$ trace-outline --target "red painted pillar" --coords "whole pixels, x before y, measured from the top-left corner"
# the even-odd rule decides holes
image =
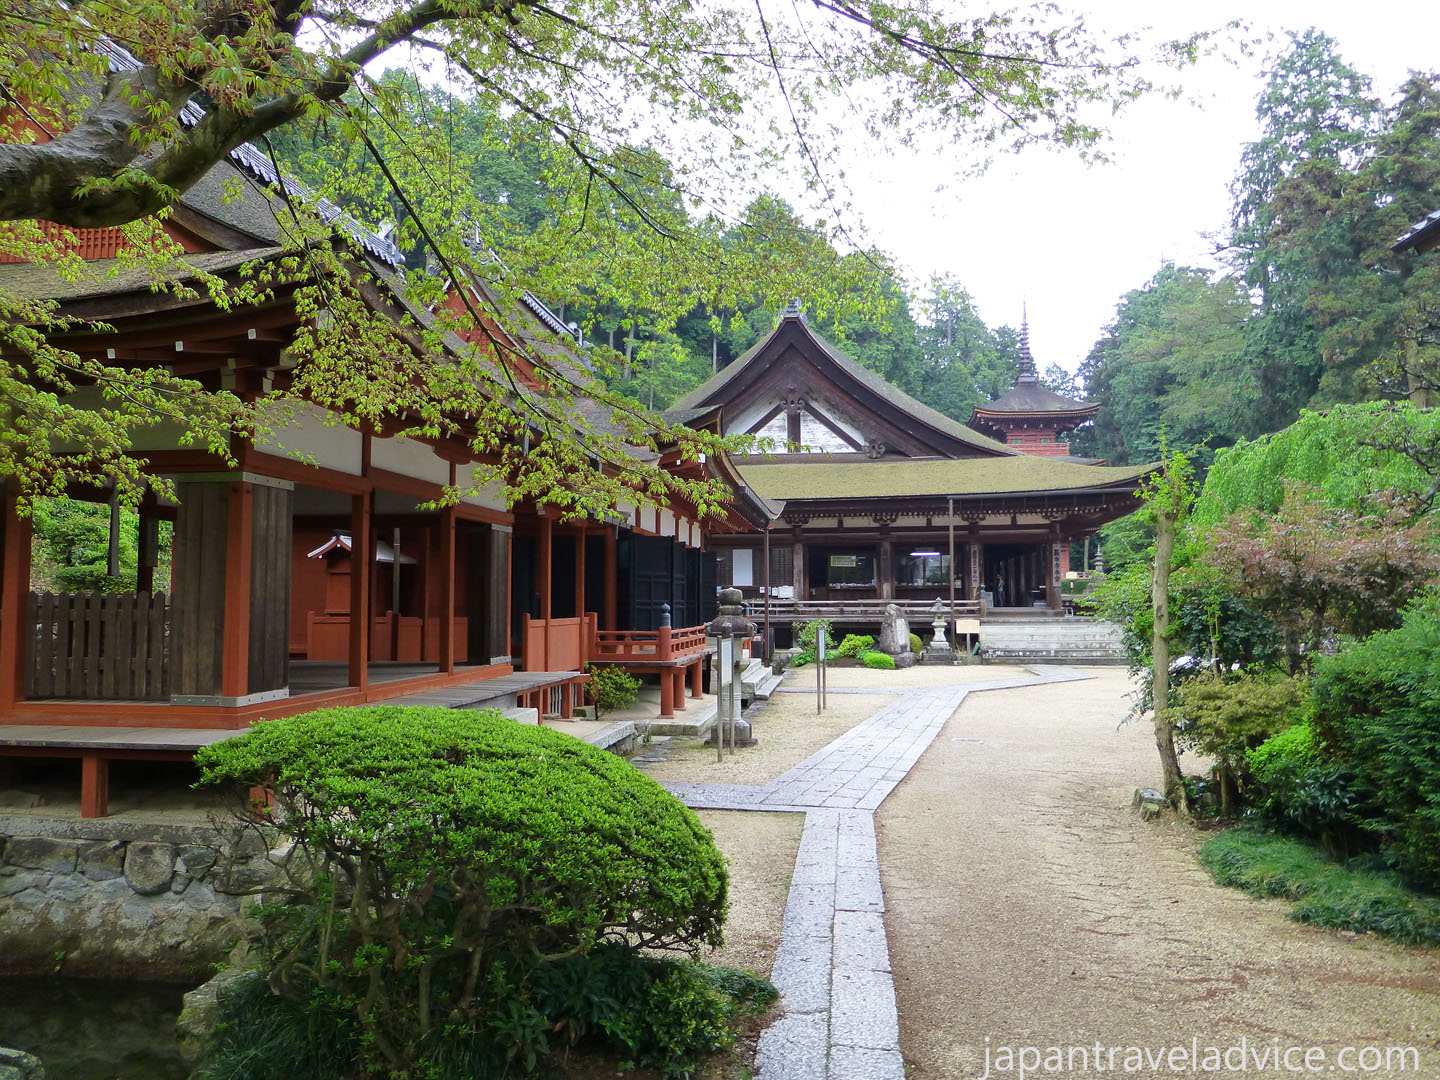
[[[675,682],[670,671],[662,668],[660,675],[660,689],[661,695],[660,718],[673,718],[675,710]]]
[[[691,694],[692,698],[699,699],[703,697],[703,675],[704,661],[698,661],[690,666],[691,684]]]
[[[681,711],[685,711],[687,707],[686,702],[684,681],[685,671],[684,667],[676,667],[666,672],[665,677],[672,681],[674,688],[672,692],[676,707]]]
[[[81,806],[82,818],[98,818],[106,816],[108,800],[108,760],[96,752],[88,752],[82,755]]]
[[[25,612],[29,587],[32,531],[30,517],[20,517],[17,493],[12,487],[0,487],[0,530],[0,611],[0,677],[0,709],[10,708],[23,697],[26,654]]]

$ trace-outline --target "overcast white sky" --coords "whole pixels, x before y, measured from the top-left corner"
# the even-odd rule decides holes
[[[854,170],[849,177],[871,239],[896,256],[917,285],[933,273],[952,273],[970,290],[986,323],[1018,325],[1022,300],[1028,300],[1033,350],[1040,368],[1054,362],[1074,371],[1109,321],[1122,294],[1145,283],[1164,260],[1212,266],[1203,234],[1223,230],[1229,216],[1228,184],[1235,174],[1242,145],[1257,136],[1254,105],[1261,84],[1258,59],[1234,67],[1210,60],[1182,77],[1204,101],[1144,100],[1113,123],[1115,164],[1090,167],[1055,153],[1033,152],[1001,159],[981,179],[950,179],[953,162],[890,157]],[[1093,26],[1115,32],[1147,25],[1174,36],[1236,18],[1248,19],[1257,33],[1317,26],[1338,40],[1343,58],[1374,79],[1375,90],[1388,102],[1410,69],[1440,68],[1440,4],[1429,0],[1359,3],[1354,0],[1227,0],[1201,5],[1161,5],[1141,0],[1074,0],[1062,6],[1084,13]]]

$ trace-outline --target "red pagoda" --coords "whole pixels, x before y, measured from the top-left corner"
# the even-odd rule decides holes
[[[1067,398],[1043,386],[1039,380],[1029,344],[1028,319],[1022,319],[1020,371],[1010,391],[996,400],[974,408],[969,426],[1023,453],[1062,457],[1069,456],[1068,442],[1062,437],[1093,418],[1099,405]]]

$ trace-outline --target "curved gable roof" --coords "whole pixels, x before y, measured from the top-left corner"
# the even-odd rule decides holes
[[[817,351],[849,378],[862,386],[894,408],[906,414],[918,426],[929,429],[945,438],[992,456],[1012,456],[1019,453],[1003,443],[988,437],[917,400],[846,355],[839,347],[809,327],[808,323],[800,315],[786,313],[771,333],[705,382],[673,403],[671,413],[711,408],[725,404],[733,394],[735,384],[740,376],[756,364],[763,364],[771,347],[787,332],[800,332],[813,343]]]

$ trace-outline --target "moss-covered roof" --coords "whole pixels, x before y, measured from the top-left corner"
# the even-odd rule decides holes
[[[1154,466],[1110,467],[1077,464],[1033,454],[1000,458],[933,459],[892,462],[749,464],[740,466],[741,475],[756,492],[767,499],[787,501],[930,497],[1023,494],[1110,487],[1127,489]]]
[[[997,455],[1013,455],[1017,452],[1002,442],[992,439],[915,399],[848,356],[840,348],[818,333],[797,315],[786,315],[772,332],[701,385],[671,404],[670,411],[679,412],[714,404],[723,388],[749,366],[787,325],[793,324],[807,334],[838,367],[880,397],[925,425],[967,445],[992,452]]]

